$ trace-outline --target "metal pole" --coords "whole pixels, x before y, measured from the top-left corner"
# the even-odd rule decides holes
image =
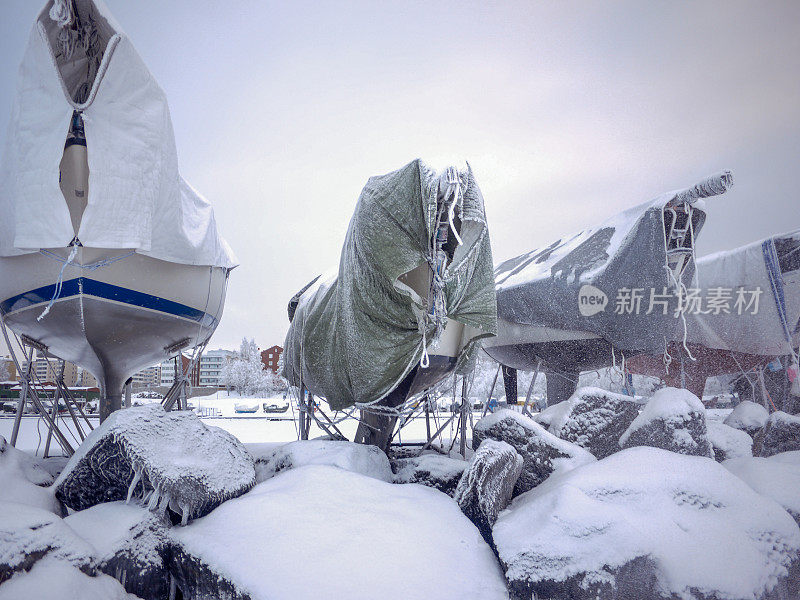
[[[424,396],[425,408],[425,413],[426,429],[427,441],[430,442],[431,440],[430,415],[430,400],[427,394]]]
[[[61,396],[61,389],[59,382],[63,381],[63,377],[65,366],[65,361],[60,359],[60,365],[59,372],[56,383],[56,392],[54,395],[53,403],[51,409],[51,419],[55,424],[57,421],[58,402]],[[49,454],[50,443],[52,438],[53,431],[49,428],[43,457],[47,458]]]
[[[461,411],[460,422],[460,454],[466,459],[466,441],[467,419],[467,415],[471,408],[469,400],[467,396],[468,388],[466,375],[462,377]]]
[[[498,367],[495,374],[491,388],[489,390],[488,394],[482,413],[482,417],[486,416],[487,410],[488,410],[488,406],[494,391],[498,377],[500,373],[502,366],[499,362]]]
[[[542,360],[538,359],[535,371],[528,390],[527,393],[525,402],[523,406],[522,413],[528,416],[532,416],[528,408],[533,389],[539,373],[542,362]]]
[[[26,373],[23,380],[13,426],[11,438],[10,442],[11,446],[15,446],[17,441],[18,434],[22,416],[26,404],[29,386],[30,377],[32,370],[32,361],[34,350],[31,346],[30,355],[26,354],[24,347],[22,347],[23,353],[27,360]],[[6,333],[5,325],[3,325],[3,330],[7,344],[16,364],[16,358],[8,341],[8,337]],[[21,372],[17,363],[18,372]]]

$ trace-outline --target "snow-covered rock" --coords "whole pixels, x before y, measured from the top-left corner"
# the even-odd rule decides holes
[[[564,415],[570,411],[571,407],[567,401],[563,401],[549,406],[540,412],[533,415],[533,420],[549,430],[551,424],[555,421],[560,421],[564,419]]]
[[[752,450],[753,440],[746,432],[717,421],[708,421],[707,426],[708,438],[712,446],[715,459],[719,462],[729,459],[752,457]]]
[[[723,423],[746,432],[752,437],[762,429],[769,417],[769,411],[763,406],[754,402],[745,400],[739,403],[725,419]]]
[[[204,515],[226,500],[238,496],[250,489],[256,483],[253,460],[239,441],[222,429],[206,426],[194,413],[187,411],[165,412],[160,403],[116,410],[85,439],[54,484],[57,497],[73,510],[82,510],[103,502],[139,498],[148,501],[149,509],[163,511],[168,506],[185,520]]]
[[[310,465],[326,465],[333,466],[388,482],[393,481],[393,475],[389,460],[385,453],[377,447],[345,441],[331,440],[305,440],[292,442],[266,449],[263,453],[257,455],[255,463],[257,482],[260,483],[285,470]]]
[[[46,558],[35,564],[30,571],[18,574],[11,579],[0,585],[0,600],[139,600],[136,596],[127,593],[123,587],[116,579],[104,574],[90,576],[69,563],[51,558]]]
[[[523,469],[514,488],[514,496],[519,495],[537,486],[554,472],[565,471],[596,460],[588,451],[575,444],[562,440],[545,430],[542,426],[526,416],[511,410],[503,409],[481,419],[473,427],[472,449],[477,449],[486,438],[505,442],[512,446],[523,458]]]
[[[625,448],[640,446],[651,446],[682,454],[713,457],[714,453],[708,438],[705,410],[701,401],[688,390],[668,387],[657,391],[623,434],[619,441],[620,447]]]
[[[56,499],[52,490],[41,486],[52,482],[52,477],[37,464],[31,456],[11,446],[4,438],[0,435],[0,502],[16,502],[26,505],[44,509],[60,516],[62,511],[59,503]]]
[[[595,387],[579,388],[570,399],[559,404],[566,404],[565,408],[554,415],[548,428],[550,432],[560,438],[574,443],[586,449],[598,458],[603,458],[620,450],[618,440],[639,414],[639,405],[632,401],[631,397],[606,391]]]
[[[3,436],[0,436],[0,461],[10,461],[16,463],[21,469],[26,478],[32,483],[39,486],[48,486],[53,483],[54,478],[43,466],[43,459],[39,459],[25,452],[19,450],[10,445]]]
[[[172,528],[172,571],[185,597],[263,600],[342,598],[353,600],[451,598],[485,600],[507,597],[505,581],[492,551],[451,498],[421,485],[396,485],[331,466],[311,465],[282,472],[185,527]]]
[[[775,461],[784,462],[800,466],[800,450],[796,451],[789,451],[773,455],[771,459]]]
[[[800,525],[800,462],[781,459],[781,455],[776,455],[768,458],[754,457],[737,458],[725,461],[722,465],[741,479],[757,492],[775,501],[786,509]]]
[[[46,509],[10,502],[0,502],[0,584],[17,573],[30,570],[32,566],[42,559],[48,557],[66,562],[90,575],[94,573],[94,548],[79,536],[59,517]]]
[[[754,438],[753,454],[757,456],[766,457],[781,453],[800,450],[800,416],[778,411],[771,414],[763,428]]]
[[[779,590],[787,599],[798,593],[789,571],[796,575],[800,550],[800,529],[781,506],[757,493],[715,461],[695,456],[687,456],[649,447],[631,448],[586,466],[553,476],[535,490],[516,498],[494,525],[493,537],[511,589],[519,598],[530,598],[533,592],[544,598],[637,599],[732,600],[765,598]]]
[[[167,530],[169,523],[164,514],[158,515],[136,504],[118,501],[100,504],[68,516],[64,520],[74,531],[95,548],[97,566],[99,570],[119,580],[128,592],[146,600],[162,600],[169,596],[169,574],[164,558],[167,551]]]
[[[393,482],[399,484],[416,483],[437,489],[442,492],[452,496],[467,466],[467,462],[463,460],[452,458],[435,453],[430,453],[418,456],[394,460],[391,464],[394,475]]]
[[[491,530],[499,514],[511,500],[514,487],[523,467],[523,458],[506,442],[485,439],[475,452],[468,467],[459,481],[454,498],[463,512],[476,526],[488,544],[494,548]]]

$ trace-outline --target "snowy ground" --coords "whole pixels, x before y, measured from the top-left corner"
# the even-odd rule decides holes
[[[196,408],[197,412],[216,415],[202,417],[206,424],[222,428],[235,436],[244,444],[288,442],[298,439],[297,418],[298,414],[295,406],[291,405],[286,413],[265,414],[260,406],[264,403],[283,403],[283,394],[265,398],[241,398],[234,394],[229,395],[224,391],[208,396],[190,398],[189,402]],[[33,416],[25,416],[22,421],[17,447],[22,450],[42,454],[46,441],[46,426],[41,420]],[[398,441],[417,442],[426,440],[426,425],[424,416],[420,415],[412,419],[401,431]],[[13,415],[2,415],[0,419],[0,435],[10,440],[13,423]],[[352,441],[358,424],[355,419],[349,418],[336,425]],[[453,413],[441,410],[431,417],[431,433],[435,432]],[[74,426],[69,418],[59,417],[59,423],[65,427],[67,437],[78,445]],[[707,409],[707,419],[722,422],[732,409]],[[442,433],[442,444],[449,447],[452,442],[456,423],[454,418]],[[236,413],[236,404],[242,405],[255,404],[259,406],[257,413]],[[327,435],[313,421],[309,438]],[[322,409],[335,420],[344,417],[344,413],[331,413],[326,406]],[[481,417],[481,411],[473,411],[473,423]],[[58,444],[53,440],[50,447],[58,451]],[[89,417],[94,426],[98,423],[97,417]],[[521,406],[510,407],[521,411]],[[142,398],[136,401],[145,402]]]
[[[286,413],[279,415],[266,415],[262,412],[251,414],[235,414],[234,403],[246,403],[243,399],[200,399],[199,407],[216,407],[223,411],[223,417],[204,417],[202,422],[227,430],[245,444],[294,441],[298,439],[297,412],[292,406]],[[25,451],[42,454],[46,440],[46,426],[41,420],[33,416],[25,416],[22,421],[16,447]],[[424,415],[412,419],[401,431],[398,441],[426,441],[426,425]],[[14,420],[13,416],[0,416],[0,436],[10,439]],[[65,428],[68,439],[77,447],[77,437],[71,418],[59,418],[59,424]],[[351,441],[356,433],[357,421],[349,418],[337,425]],[[431,433],[435,432],[452,414],[441,412],[431,418]],[[445,429],[442,434],[442,443],[449,447],[455,431],[455,418]],[[312,422],[310,438],[326,435],[325,431]],[[59,448],[54,439],[51,443],[51,453]],[[476,410],[473,414],[473,422],[482,415]],[[97,417],[89,417],[94,426],[98,423]],[[257,399],[262,402],[269,399]],[[326,410],[330,417],[334,415]],[[194,404],[199,399],[192,399]]]

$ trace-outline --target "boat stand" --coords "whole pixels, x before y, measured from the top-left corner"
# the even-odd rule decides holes
[[[37,416],[45,422],[47,429],[46,442],[43,456],[48,458],[53,437],[57,441],[63,454],[68,457],[74,453],[74,446],[67,437],[67,432],[77,445],[84,440],[87,434],[82,427],[82,421],[90,432],[94,428],[80,405],[69,390],[63,379],[65,364],[61,359],[57,370],[56,385],[52,398],[45,389],[42,382],[37,380],[34,368],[34,359],[36,351],[40,352],[53,370],[52,364],[45,345],[24,336],[20,338],[14,335],[14,339],[24,358],[21,364],[4,322],[0,319],[0,327],[10,355],[20,377],[21,387],[16,409],[10,442],[11,446],[16,446],[20,427],[25,410],[29,404],[33,407]],[[67,409],[75,429],[74,434],[62,417],[63,424],[59,424],[58,410],[61,400]],[[48,411],[45,400],[51,403]]]
[[[195,347],[194,351],[185,368],[183,366],[183,354],[179,353],[174,359],[174,380],[172,385],[164,397],[161,403],[165,411],[176,410],[186,410],[188,407],[188,397],[187,390],[191,385],[189,377],[195,367],[199,362],[207,342]],[[129,386],[126,387],[129,394]],[[179,369],[179,361],[181,365]]]

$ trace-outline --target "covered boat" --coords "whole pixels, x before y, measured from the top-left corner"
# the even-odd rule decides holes
[[[0,169],[0,312],[5,323],[29,342],[90,371],[102,386],[101,419],[120,406],[123,383],[138,369],[160,362],[184,348],[204,344],[216,328],[223,309],[227,278],[236,261],[218,232],[212,207],[181,178],[166,96],[146,68],[128,38],[100,0],[50,0],[35,21],[20,68],[13,108]]]
[[[496,333],[496,312],[490,243],[482,196],[470,168],[460,171],[452,166],[439,174],[417,159],[397,171],[369,179],[360,196],[346,236],[338,268],[310,283],[293,298],[288,309],[291,322],[284,347],[284,372],[291,385],[303,386],[316,396],[324,397],[334,410],[376,404],[396,406],[436,384],[453,371],[466,372],[472,367],[480,339]],[[370,432],[386,431],[387,423],[373,424],[373,428],[361,429],[360,440],[383,445],[388,439],[376,440]]]
[[[677,340],[669,345],[668,352],[671,359],[665,363],[660,357],[638,356],[629,361],[628,368],[633,372],[660,377],[672,386],[686,387],[702,398],[707,377],[728,374],[740,374],[769,365],[782,385],[768,386],[780,391],[773,400],[776,405],[783,401],[790,386],[792,369],[797,373],[797,349],[800,344],[800,229],[788,233],[774,236],[728,251],[717,253],[697,259],[697,302],[686,310],[687,328],[686,340]],[[760,391],[761,385],[756,375],[750,374],[751,383]]]
[[[642,353],[662,354],[667,343],[677,338],[683,322],[674,315],[684,288],[691,283],[694,270],[694,242],[706,219],[701,199],[723,193],[732,183],[732,175],[727,171],[703,181],[688,189],[666,193],[651,201],[627,210],[598,225],[501,263],[495,271],[498,314],[498,335],[483,342],[487,353],[503,365],[507,397],[517,399],[516,370],[531,371],[539,367],[547,374],[548,404],[564,400],[574,392],[580,372],[610,365],[626,356]]]

